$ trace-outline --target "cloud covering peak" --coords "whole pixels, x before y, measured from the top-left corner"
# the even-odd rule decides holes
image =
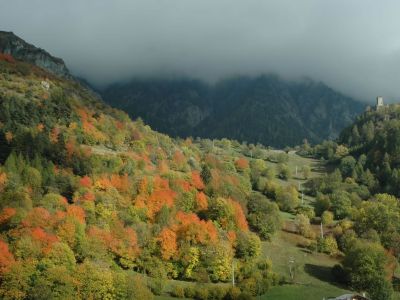
[[[102,85],[136,76],[185,76],[204,79],[211,82],[224,77],[240,74],[251,75],[274,72],[288,78],[309,77],[320,80],[345,93],[370,101],[379,94],[399,101],[400,55],[399,17],[400,2],[390,0],[382,2],[370,0],[341,0],[331,1],[309,0],[296,1],[288,0],[139,0],[89,0],[85,1],[71,0],[20,0],[6,1],[0,0],[0,29],[12,31],[27,41],[47,50],[54,55],[63,58],[72,72],[98,85]]]

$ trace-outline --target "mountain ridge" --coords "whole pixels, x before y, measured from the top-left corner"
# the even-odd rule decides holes
[[[240,76],[227,79],[218,82],[214,85],[210,85],[199,80],[189,79],[146,79],[137,79],[130,82],[112,85],[100,92],[106,102],[129,113],[132,118],[142,117],[147,124],[162,132],[178,137],[197,136],[205,138],[221,138],[225,137],[253,143],[262,143],[277,147],[291,146],[302,143],[304,138],[315,144],[325,139],[332,139],[338,137],[340,130],[346,127],[366,106],[362,103],[335,91],[321,82],[315,82],[309,79],[297,82],[286,81],[273,74],[254,77]]]

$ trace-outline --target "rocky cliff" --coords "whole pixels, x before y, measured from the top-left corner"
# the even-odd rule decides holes
[[[70,78],[71,76],[63,60],[59,58],[53,56],[44,50],[36,47],[26,42],[22,39],[17,36],[12,32],[0,31],[0,53],[10,54],[16,59],[34,64],[56,75],[67,78]]]

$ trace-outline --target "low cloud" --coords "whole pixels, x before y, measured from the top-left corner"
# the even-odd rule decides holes
[[[2,30],[12,31],[27,41],[47,50],[54,55],[63,58],[72,72],[100,86],[134,77],[188,76],[213,82],[222,78],[239,74],[250,75],[274,72],[286,78],[294,79],[306,76],[326,83],[342,92],[367,101],[373,101],[376,95],[382,95],[394,101],[400,100],[398,88],[400,75],[400,38],[398,34],[400,1],[348,0],[325,1],[315,0],[291,1],[287,0],[199,0],[120,0],[112,1],[104,0],[70,1],[52,0],[20,0],[6,1],[0,0],[0,22]]]

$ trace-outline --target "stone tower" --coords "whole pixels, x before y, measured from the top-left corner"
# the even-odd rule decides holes
[[[380,110],[379,109],[384,107],[383,97],[382,96],[378,96],[376,99],[376,110]]]

